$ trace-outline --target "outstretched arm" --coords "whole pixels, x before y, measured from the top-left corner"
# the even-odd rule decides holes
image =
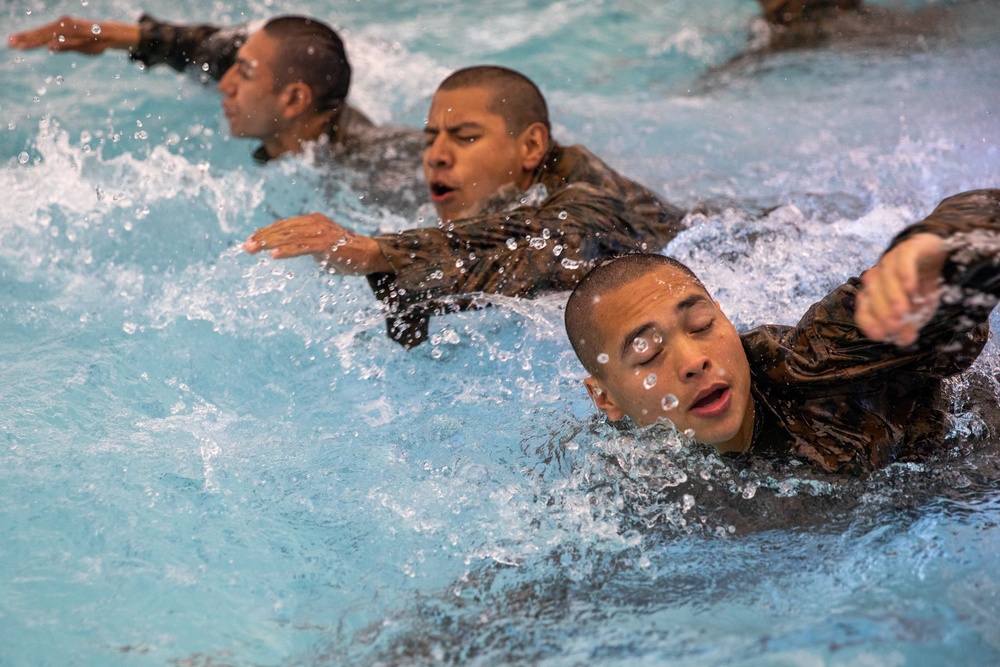
[[[35,29],[10,35],[7,42],[11,48],[26,50],[45,47],[52,52],[72,51],[90,55],[98,55],[109,49],[129,49],[138,46],[140,38],[140,25],[110,21],[95,21],[67,16],[63,16],[57,20]]]
[[[947,255],[943,239],[933,234],[920,233],[905,240],[885,254],[876,265],[862,275],[862,289],[857,296],[855,314],[856,323],[863,333],[872,340],[894,343],[902,348],[916,342],[920,329],[934,316],[940,301],[941,274]]]
[[[863,287],[858,296],[855,311],[855,322],[865,335],[873,340],[905,346],[918,342],[918,335],[936,328],[956,332],[985,322],[1000,293],[1000,189],[984,189],[957,194],[942,201],[928,217],[902,231],[894,244],[862,278]]]
[[[308,215],[285,219],[254,232],[244,244],[244,249],[251,255],[268,249],[272,258],[281,259],[311,254],[325,268],[334,272],[355,275],[390,272],[391,268],[377,242],[370,237],[356,233],[339,225],[322,214],[315,213]]]

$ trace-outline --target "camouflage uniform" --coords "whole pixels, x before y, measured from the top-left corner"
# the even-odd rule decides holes
[[[831,16],[843,11],[856,11],[860,9],[862,4],[861,0],[759,0],[764,18],[768,23],[786,26],[805,21],[812,21]]]
[[[988,337],[988,319],[1000,292],[1000,189],[968,192],[945,199],[926,219],[907,228],[894,239],[893,246],[917,233],[928,232],[945,238],[950,256],[943,270],[943,300],[933,319],[921,330],[918,342],[908,348],[868,340],[854,325],[854,305],[861,281],[854,277],[812,307],[795,327],[769,325],[741,335],[752,373],[752,393],[756,406],[755,433],[750,452],[800,458],[824,470],[860,474],[896,461],[918,459],[939,445],[945,433],[945,413],[938,409],[941,381],[968,368],[980,353]]]
[[[466,308],[474,304],[468,295],[479,293],[529,297],[544,292],[571,290],[597,261],[624,252],[655,251],[664,247],[683,227],[684,211],[663,202],[649,190],[617,173],[582,146],[553,146],[536,173],[528,193],[544,191],[540,203],[520,205],[527,195],[512,188],[502,189],[480,215],[456,221],[445,226],[421,228],[374,237],[394,272],[367,276],[375,295],[389,306],[388,333],[396,341],[410,348],[426,339],[429,316]],[[516,203],[510,210],[498,210],[500,201]]]
[[[420,166],[420,157],[423,147],[422,132],[413,128],[395,127],[378,127],[364,114],[346,103],[338,114],[332,117],[327,132],[332,156],[338,164],[348,167],[361,175],[350,182],[354,189],[367,193],[369,201],[382,204],[400,212],[412,213],[428,197]],[[139,23],[141,32],[140,43],[129,51],[130,58],[147,66],[166,64],[180,72],[194,66],[204,77],[219,80],[235,61],[237,51],[245,42],[251,31],[247,25],[223,28],[211,25],[177,25],[158,21],[148,15],[142,15]],[[258,162],[266,162],[271,158],[261,145],[252,155]]]

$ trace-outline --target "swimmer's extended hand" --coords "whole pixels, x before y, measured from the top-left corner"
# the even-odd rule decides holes
[[[312,254],[326,269],[339,273],[358,275],[393,271],[388,261],[375,240],[370,237],[358,234],[339,225],[322,214],[314,213],[309,215],[285,219],[254,232],[243,245],[246,252],[253,254],[269,248],[271,258],[280,259]]]
[[[921,328],[933,317],[940,301],[940,284],[941,274],[947,255],[942,238],[923,232],[905,240],[884,255],[877,264],[862,275],[863,288],[856,298],[855,321],[862,332],[872,340],[894,343],[902,347],[915,343]]]
[[[24,50],[45,47],[52,52],[70,51],[91,55],[99,55],[109,48],[118,49],[127,49],[139,45],[141,33],[139,25],[116,22],[101,22],[64,16],[55,21],[35,29],[10,35],[8,39],[9,47]]]

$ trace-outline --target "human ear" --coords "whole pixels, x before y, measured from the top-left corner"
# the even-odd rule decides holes
[[[623,410],[617,406],[613,399],[605,389],[601,387],[599,381],[591,375],[584,379],[585,386],[596,407],[607,416],[610,421],[618,421],[624,418],[625,414]]]
[[[544,159],[549,147],[549,131],[542,122],[531,123],[520,135],[520,146],[522,153],[522,167],[524,171],[534,171]]]
[[[303,114],[312,108],[313,100],[313,93],[311,88],[306,84],[302,82],[294,82],[285,86],[282,92],[284,104],[284,116],[290,119]]]

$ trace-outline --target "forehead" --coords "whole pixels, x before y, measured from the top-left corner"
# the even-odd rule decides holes
[[[713,303],[704,288],[684,272],[669,266],[660,266],[615,289],[606,292],[595,299],[592,318],[596,329],[601,333],[604,340],[613,342],[615,338],[624,336],[638,325],[649,323],[661,326],[671,326],[684,312],[678,310],[678,305],[693,295],[702,295],[707,303]]]
[[[432,101],[428,122],[432,124],[438,123],[450,125],[468,122],[476,122],[481,124],[504,123],[503,118],[490,110],[494,97],[494,91],[488,87],[476,86],[437,91]]]
[[[270,72],[274,63],[278,47],[278,41],[260,29],[252,33],[237,53],[237,57],[242,59],[249,65],[259,70]]]

